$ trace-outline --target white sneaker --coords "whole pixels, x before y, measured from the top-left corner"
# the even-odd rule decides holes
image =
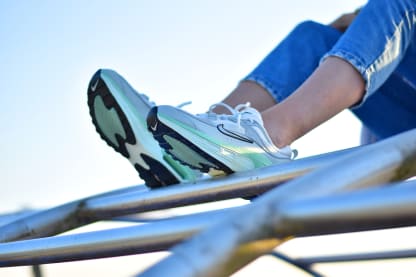
[[[260,113],[247,105],[238,105],[234,109],[223,103],[212,105],[207,114],[192,115],[180,109],[170,106],[158,106],[151,109],[147,118],[148,129],[163,148],[176,159],[193,168],[212,175],[222,175],[290,161],[296,156],[296,151],[292,151],[289,146],[279,149],[272,142],[264,127]],[[218,105],[223,106],[229,110],[231,114],[216,114],[211,111]]]
[[[140,176],[148,187],[155,188],[174,184],[186,181],[194,181],[200,174],[181,164],[165,153],[154,139],[151,133],[147,131],[146,118],[149,111],[155,104],[149,101],[147,96],[137,93],[124,78],[114,71],[106,69],[100,69],[95,73],[90,82],[88,88],[88,104],[93,123],[101,137],[108,145],[128,159],[138,172]]]

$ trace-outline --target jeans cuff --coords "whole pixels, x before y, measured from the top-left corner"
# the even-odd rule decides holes
[[[284,96],[279,93],[277,89],[273,86],[271,82],[267,81],[264,77],[256,75],[249,75],[241,80],[240,83],[244,81],[249,81],[254,82],[264,88],[274,100],[278,103],[284,100]]]

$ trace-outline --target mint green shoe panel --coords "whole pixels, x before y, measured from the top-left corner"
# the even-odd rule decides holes
[[[168,144],[169,144],[171,148],[168,152],[179,159],[179,160],[183,160],[187,162],[186,163],[191,165],[192,167],[201,169],[203,164],[211,166],[209,167],[215,167],[215,164],[211,163],[206,159],[180,141],[174,138],[167,135],[163,136],[163,137]]]
[[[94,111],[96,118],[98,124],[101,130],[105,137],[118,147],[120,147],[119,143],[116,137],[117,134],[121,136],[124,139],[126,139],[126,134],[123,127],[119,117],[115,109],[113,108],[108,109],[105,105],[103,100],[100,96],[96,96],[94,100]]]

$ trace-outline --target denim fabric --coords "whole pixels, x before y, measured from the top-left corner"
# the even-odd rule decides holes
[[[269,54],[265,58],[244,80],[255,81],[264,87],[274,98],[279,103],[297,89],[315,69],[319,64],[321,57],[328,52],[341,36],[341,32],[331,27],[311,21],[307,21],[296,26],[292,32]]]
[[[379,138],[384,138],[416,127],[416,0],[411,0],[372,0],[367,4],[344,34],[331,27],[310,21],[301,23],[247,76],[243,80],[255,81],[264,87],[279,102],[286,98],[300,86],[319,64],[322,60],[329,56],[337,56],[349,62],[360,72],[366,82],[366,93],[362,103],[351,109],[367,128]]]

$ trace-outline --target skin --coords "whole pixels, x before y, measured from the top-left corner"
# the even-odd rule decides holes
[[[365,83],[362,77],[356,69],[346,61],[336,57],[327,57],[311,75],[296,91],[283,101],[278,104],[264,88],[256,83],[249,81],[244,81],[240,83],[232,93],[225,98],[223,102],[231,106],[235,106],[239,104],[248,102],[261,113],[264,122],[264,126],[268,132],[272,140],[277,147],[283,147],[288,145],[322,123],[328,120],[345,109],[350,107],[360,101],[364,95],[365,89]],[[335,20],[330,25],[343,32],[345,31],[356,16],[357,12],[345,14]],[[220,113],[226,112],[219,106],[215,112]]]

